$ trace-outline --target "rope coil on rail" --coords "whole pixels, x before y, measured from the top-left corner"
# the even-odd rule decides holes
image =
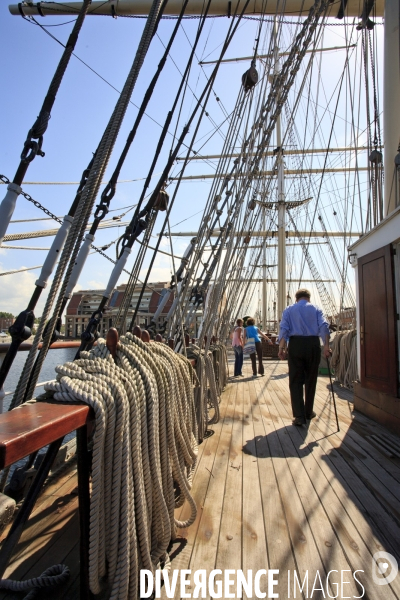
[[[335,371],[335,380],[344,386],[350,389],[353,389],[353,385],[358,376],[357,369],[357,330],[349,330],[351,331],[337,332],[332,343],[332,355],[331,364]]]
[[[176,527],[187,527],[194,522],[197,512],[196,504],[190,493],[191,479],[197,456],[197,425],[193,389],[193,368],[185,357],[175,353],[163,343],[146,344],[130,333],[120,338],[114,362],[102,339],[91,352],[82,352],[80,359],[57,367],[57,380],[46,385],[45,390],[52,391],[55,401],[84,402],[93,408],[95,415],[95,430],[93,442],[92,485],[89,545],[89,576],[90,588],[95,595],[101,591],[100,579],[107,574],[112,589],[110,598],[119,600],[137,597],[140,567],[154,572],[160,562],[168,562],[167,547],[176,534]],[[174,517],[174,508],[183,504],[184,499],[188,501],[192,513],[186,521],[177,521]]]
[[[213,358],[213,353],[211,349],[206,351],[192,343],[187,349],[187,354],[188,358],[196,358],[196,373],[199,385],[195,390],[195,402],[198,425],[198,439],[203,441],[208,424],[209,425],[217,423],[220,415],[219,411],[220,391],[216,381],[216,373],[214,369]],[[211,418],[208,418],[208,408],[214,409],[214,413]]]

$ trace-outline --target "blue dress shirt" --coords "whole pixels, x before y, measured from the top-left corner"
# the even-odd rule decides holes
[[[283,338],[288,342],[291,336],[320,336],[325,343],[325,336],[330,334],[328,323],[321,310],[316,306],[312,304],[305,299],[300,299],[299,301],[285,309],[282,315],[282,319],[280,323],[279,341]]]

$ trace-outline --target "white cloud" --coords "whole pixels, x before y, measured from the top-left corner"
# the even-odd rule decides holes
[[[23,310],[25,310],[35,288],[35,283],[39,272],[34,272],[25,271],[16,274],[1,276],[0,281],[0,310],[8,312],[17,315]],[[35,310],[35,316],[41,316],[48,293],[49,285],[42,293]],[[6,269],[1,268],[1,272]]]
[[[94,280],[90,280],[85,283],[85,289],[104,289],[106,286],[107,285],[103,282]],[[79,289],[82,289],[82,286],[79,286]]]

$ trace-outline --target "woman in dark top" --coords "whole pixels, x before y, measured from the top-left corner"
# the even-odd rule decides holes
[[[258,358],[258,373],[262,376],[264,376],[264,369],[262,359],[262,345],[260,337],[264,338],[269,344],[272,344],[268,337],[263,334],[258,327],[255,326],[255,320],[251,317],[247,319],[246,327],[244,330],[244,342],[250,338],[254,338],[255,342],[255,350],[257,351],[249,355],[252,363],[253,377],[257,377],[256,358],[256,353]]]

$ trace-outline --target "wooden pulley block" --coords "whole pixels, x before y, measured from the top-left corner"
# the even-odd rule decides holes
[[[243,74],[242,79],[242,84],[246,92],[248,91],[257,84],[258,80],[258,73],[255,67],[253,65]]]
[[[248,233],[244,238],[243,242],[244,244],[248,244],[250,242],[251,238],[251,237]]]
[[[383,159],[383,155],[379,150],[375,149],[370,153],[369,158],[370,162],[374,164],[381,164]]]
[[[156,201],[154,205],[154,209],[161,211],[166,211],[168,206],[169,198],[169,194],[163,189],[162,188],[158,194]]]

